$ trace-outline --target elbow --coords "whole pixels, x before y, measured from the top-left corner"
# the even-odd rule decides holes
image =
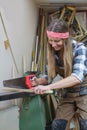
[[[79,82],[80,84],[84,82],[85,78],[85,74],[82,72],[74,72],[70,75],[74,77],[75,77],[75,78],[78,84]]]
[[[81,84],[83,82],[77,78],[76,79],[78,84]]]
[[[84,81],[78,77],[80,76],[74,75],[70,75],[73,76],[74,80],[77,84],[80,84]]]

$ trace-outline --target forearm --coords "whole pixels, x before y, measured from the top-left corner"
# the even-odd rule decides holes
[[[69,76],[69,77],[63,79],[54,83],[49,85],[49,88],[52,89],[58,89],[72,87],[73,86],[81,83],[77,78],[73,76]]]

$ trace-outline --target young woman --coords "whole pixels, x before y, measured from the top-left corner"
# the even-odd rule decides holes
[[[48,45],[48,78],[45,76],[42,78],[38,78],[40,79],[34,78],[32,81],[32,86],[37,85],[37,87],[34,87],[33,90],[36,94],[42,94],[47,90],[51,90],[56,89],[61,90],[59,89],[65,90],[64,94],[61,96],[63,96],[60,101],[60,103],[56,112],[56,116],[52,124],[52,130],[65,130],[68,123],[69,123],[76,111],[79,113],[80,130],[87,130],[87,86],[86,82],[87,68],[87,49],[84,45],[83,43],[76,43],[74,44],[70,38],[69,28],[67,23],[63,20],[54,19],[48,27],[47,29]],[[63,79],[54,83],[53,83],[46,85],[44,84],[47,84],[48,79],[51,80],[52,79],[56,76],[57,73],[63,76]]]

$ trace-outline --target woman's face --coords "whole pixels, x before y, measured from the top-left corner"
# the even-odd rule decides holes
[[[55,38],[48,38],[48,44],[49,44],[53,47],[55,51],[59,51],[59,50],[63,49],[64,45],[64,40],[63,39]]]

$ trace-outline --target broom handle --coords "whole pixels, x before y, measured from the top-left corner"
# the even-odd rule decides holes
[[[7,87],[3,87],[2,90],[9,91],[24,92],[34,93],[34,91],[29,89],[23,89],[13,88]],[[47,90],[49,91],[44,91],[44,94],[49,94],[53,93],[53,90]]]

